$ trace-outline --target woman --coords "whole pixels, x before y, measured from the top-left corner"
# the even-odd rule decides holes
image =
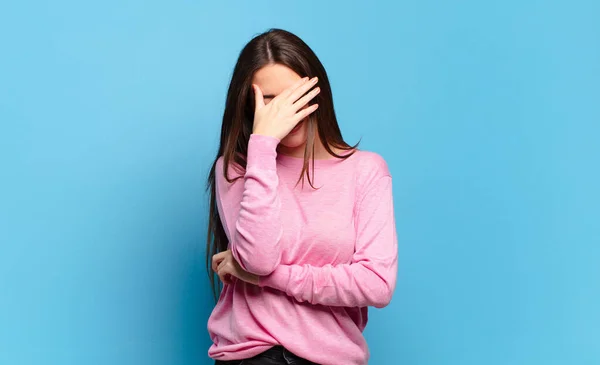
[[[208,353],[219,364],[366,364],[370,353],[362,333],[367,321],[367,306],[384,307],[389,303],[396,283],[397,261],[397,243],[393,210],[391,177],[386,162],[376,153],[359,150],[343,140],[335,115],[330,85],[324,68],[312,50],[301,40],[289,32],[275,29],[255,37],[243,49],[236,64],[228,92],[222,126],[219,151],[210,173],[209,186],[211,194],[207,263],[224,285],[207,324],[213,344]],[[215,276],[210,276],[215,289]]]

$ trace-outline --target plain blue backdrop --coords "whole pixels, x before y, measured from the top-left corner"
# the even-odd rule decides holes
[[[209,364],[206,322],[213,303],[204,266],[207,202],[204,188],[207,171],[215,156],[227,85],[239,51],[253,35],[277,26],[299,34],[315,51],[329,72],[341,128],[347,141],[382,154],[392,170],[400,255],[398,285],[390,307],[372,311],[366,334],[372,353],[370,364],[451,365],[579,365],[600,363],[600,7],[597,1],[501,1],[293,2],[116,1],[2,1],[0,11],[0,365]]]

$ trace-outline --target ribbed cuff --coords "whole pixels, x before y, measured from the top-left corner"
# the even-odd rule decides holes
[[[248,145],[247,160],[247,168],[257,167],[258,168],[274,170],[276,169],[276,161],[277,153],[276,149],[280,141],[279,139],[270,136],[255,134],[251,134]]]

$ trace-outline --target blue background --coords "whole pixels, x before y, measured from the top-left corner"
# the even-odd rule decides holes
[[[315,50],[330,74],[340,124],[347,140],[384,155],[392,169],[400,255],[398,286],[391,306],[373,311],[366,333],[372,352],[371,364],[449,365],[550,364],[600,364],[600,24],[600,7],[596,1],[405,1],[381,3],[326,2],[74,1],[3,1],[0,11],[0,364],[209,364],[206,320],[213,305],[203,261],[208,208],[203,184],[216,150],[227,84],[239,51],[253,35],[275,26],[297,33]]]

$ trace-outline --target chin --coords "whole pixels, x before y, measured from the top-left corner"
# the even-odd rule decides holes
[[[307,127],[305,122],[304,124],[296,133],[288,135],[281,140],[280,144],[289,150],[292,149],[296,149],[304,146],[306,142],[307,138]]]

